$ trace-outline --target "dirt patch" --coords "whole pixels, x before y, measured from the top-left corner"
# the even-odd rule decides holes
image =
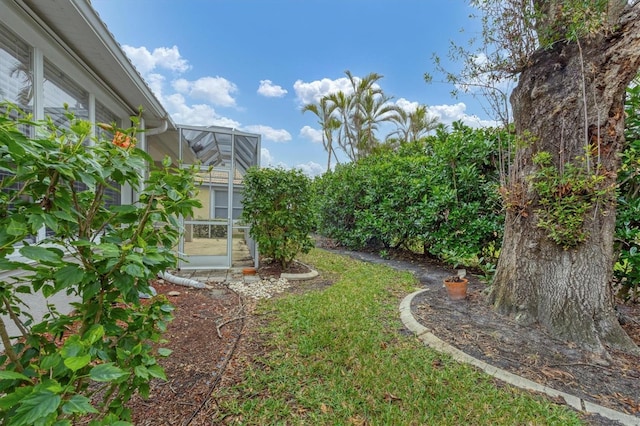
[[[137,425],[199,425],[212,423],[198,420],[202,413],[208,410],[212,395],[217,387],[222,385],[224,379],[233,369],[233,362],[238,357],[247,317],[250,313],[250,308],[242,298],[230,290],[223,284],[215,284],[213,289],[194,289],[182,286],[155,283],[154,286],[159,294],[169,295],[170,302],[175,306],[174,319],[169,325],[164,337],[167,341],[163,346],[173,351],[169,357],[160,359],[160,363],[165,369],[168,381],[152,380],[150,388],[150,397],[146,401],[136,396],[129,404],[134,414],[133,423]]]
[[[472,279],[469,284],[469,293],[465,301],[450,301],[443,287],[432,286],[413,300],[412,311],[417,321],[429,329],[437,336],[468,354],[498,367],[547,386],[632,415],[640,415],[640,357],[611,351],[612,359],[608,361],[593,357],[591,353],[582,350],[574,344],[555,339],[539,326],[521,327],[510,319],[495,313],[488,308],[484,300],[484,285],[476,282]],[[639,318],[637,307],[623,307],[630,317]],[[630,334],[637,334],[639,327],[629,322],[626,327]]]
[[[305,274],[311,272],[311,268],[309,266],[294,260],[294,261],[290,263],[286,269],[283,269],[279,262],[269,261],[265,262],[261,262],[258,272],[259,276],[263,278],[278,278],[282,273],[295,274]]]

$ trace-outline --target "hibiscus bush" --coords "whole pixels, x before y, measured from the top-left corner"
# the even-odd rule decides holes
[[[149,284],[159,272],[176,265],[175,247],[179,237],[178,215],[188,216],[199,203],[193,198],[196,189],[191,170],[175,167],[167,157],[159,169],[146,153],[135,147],[137,117],[132,117],[134,128],[118,129],[109,123],[103,126],[111,137],[100,139],[92,137],[92,123],[76,118],[67,110],[64,126],[56,125],[51,119],[37,123],[9,104],[1,104],[0,119],[0,274],[0,332],[5,353],[0,358],[0,417],[6,425],[70,425],[82,420],[90,424],[127,424],[131,416],[125,404],[135,392],[147,396],[151,378],[166,378],[156,358],[169,353],[157,345],[174,308],[162,297],[154,297],[146,303],[141,302],[140,295],[152,293]],[[46,297],[59,293],[73,297],[73,311],[67,314],[58,313],[52,305],[42,321],[35,322],[21,301],[21,294],[40,292]],[[136,189],[137,198],[131,206],[109,203],[109,196],[123,187]],[[9,334],[9,322],[19,331],[17,336]],[[30,138],[18,129],[30,128]],[[148,177],[141,186],[141,176],[146,170]]]

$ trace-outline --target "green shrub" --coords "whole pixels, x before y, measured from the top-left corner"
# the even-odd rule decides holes
[[[318,232],[335,239],[345,246],[356,249],[375,246],[379,249],[402,246],[409,248],[421,247],[423,252],[456,263],[477,263],[482,256],[483,249],[488,246],[495,247],[501,242],[503,216],[497,190],[498,180],[497,156],[498,140],[494,130],[475,130],[456,122],[451,132],[441,129],[434,135],[417,142],[402,145],[397,152],[383,151],[354,163],[340,165],[314,182],[320,210]]]
[[[265,168],[261,169],[253,167],[249,169],[244,178],[243,213],[243,220],[251,225],[250,234],[258,244],[261,255],[271,258],[286,269],[299,252],[307,253],[313,246],[313,242],[309,234],[315,228],[315,220],[310,180],[300,170],[290,170]]]
[[[0,151],[0,271],[16,276],[0,281],[0,332],[6,351],[0,358],[0,422],[9,425],[70,425],[89,416],[94,424],[111,424],[131,418],[125,404],[136,391],[146,397],[151,378],[164,378],[164,370],[157,364],[156,355],[167,355],[168,351],[154,348],[171,317],[172,306],[163,298],[157,297],[145,304],[140,303],[139,294],[150,292],[149,283],[162,270],[177,265],[172,250],[179,238],[178,215],[187,216],[198,203],[191,198],[195,189],[190,170],[171,167],[168,158],[158,170],[147,154],[135,147],[135,127],[125,132],[105,125],[114,135],[114,140],[91,140],[91,123],[77,119],[67,112],[68,126],[58,127],[52,122],[32,123],[10,105],[2,104],[0,110]],[[80,298],[71,314],[61,315],[52,307],[41,323],[19,322],[17,315],[29,316],[21,302],[21,294],[39,292],[48,297],[59,292]],[[108,207],[105,201],[114,184],[130,186],[140,191],[136,204]],[[21,331],[18,341],[11,341],[5,324],[13,320]],[[37,243],[28,243],[45,226],[48,237]],[[140,173],[150,167],[150,173],[144,187],[140,189]],[[27,138],[18,128],[34,127],[35,138]],[[25,275],[14,275],[15,270],[27,271]]]
[[[626,111],[627,117],[626,121],[625,134],[627,145],[622,154],[621,167],[618,173],[619,190],[616,220],[615,249],[618,254],[617,260],[614,266],[614,275],[617,293],[622,299],[636,300],[640,299],[640,154],[640,85],[628,89],[627,94]]]

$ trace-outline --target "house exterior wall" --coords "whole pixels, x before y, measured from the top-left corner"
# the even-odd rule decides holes
[[[16,104],[39,120],[49,116],[60,125],[65,126],[66,122],[62,113],[64,104],[68,104],[70,109],[79,117],[94,122],[114,121],[119,125],[125,127],[130,125],[130,110],[104,89],[104,83],[98,81],[86,71],[87,65],[79,63],[61,44],[47,35],[43,24],[38,22],[12,3],[3,1],[0,5],[0,101],[8,101]],[[132,202],[133,196],[130,186],[110,193],[112,204],[126,204]],[[94,136],[110,137],[103,130],[94,126]],[[44,228],[35,239],[39,240],[46,236]],[[29,133],[31,129],[25,128],[25,133]]]

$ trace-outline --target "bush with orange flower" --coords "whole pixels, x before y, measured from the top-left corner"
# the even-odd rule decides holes
[[[135,392],[148,396],[150,379],[166,377],[155,357],[167,355],[169,351],[156,348],[173,309],[164,297],[155,297],[148,303],[140,304],[140,294],[150,293],[149,282],[165,269],[175,267],[177,259],[173,250],[179,238],[178,216],[189,216],[199,203],[196,199],[192,170],[175,167],[168,157],[158,169],[147,153],[134,147],[137,117],[133,117],[134,127],[127,130],[110,127],[114,139],[104,138],[90,144],[92,125],[67,112],[68,126],[58,127],[52,121],[34,122],[13,106],[0,103],[0,170],[4,172],[0,184],[0,273],[8,278],[0,279],[0,333],[5,351],[0,357],[0,423],[14,425],[69,425],[88,420],[93,424],[126,424],[132,418],[125,404]],[[22,293],[37,293],[49,296],[60,293],[75,296],[79,301],[70,314],[60,314],[53,307],[41,322],[34,324],[20,318],[29,318],[28,310],[22,304]],[[135,189],[139,197],[130,205],[106,205],[108,190],[127,185]],[[7,323],[14,322],[20,331],[19,339],[10,339]],[[29,138],[18,130],[24,125],[36,128],[36,137]],[[29,242],[44,226],[48,237],[36,243]],[[140,185],[140,172],[149,169],[149,176],[144,185]]]

